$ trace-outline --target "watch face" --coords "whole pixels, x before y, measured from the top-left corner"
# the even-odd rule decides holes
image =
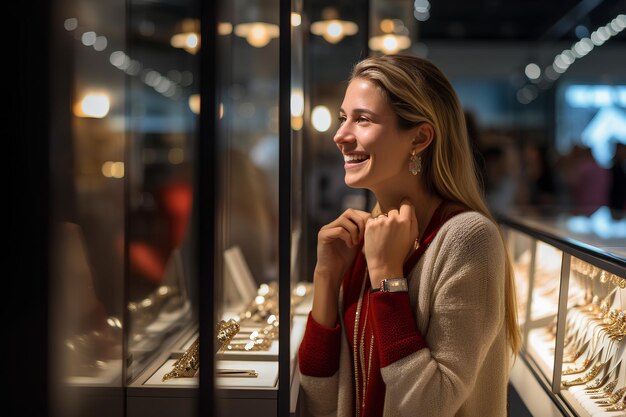
[[[382,281],[381,286],[381,291],[386,292],[404,292],[408,290],[407,282],[405,278],[395,278],[391,279],[386,279]]]

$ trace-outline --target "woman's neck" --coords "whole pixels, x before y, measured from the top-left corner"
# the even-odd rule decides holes
[[[401,203],[404,199],[408,199],[414,207],[416,218],[418,222],[419,234],[420,238],[429,221],[437,208],[442,201],[441,197],[427,192],[421,187],[413,187],[408,191],[392,191],[388,190],[382,191],[376,190],[374,193],[382,212],[386,213],[390,210],[400,208]]]

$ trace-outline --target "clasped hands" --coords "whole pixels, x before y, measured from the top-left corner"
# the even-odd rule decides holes
[[[414,247],[414,243],[418,235],[418,223],[413,205],[407,200],[403,200],[399,208],[394,208],[374,219],[369,212],[353,209],[348,209],[332,222],[322,227],[318,235],[318,240],[316,276],[327,277],[333,280],[338,288],[345,273],[352,263],[357,253],[361,239],[364,239],[363,251],[367,262],[371,284],[373,288],[378,288],[384,278],[403,277],[403,265],[405,260]]]

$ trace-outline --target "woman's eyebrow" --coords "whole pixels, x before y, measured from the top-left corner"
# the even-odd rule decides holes
[[[364,113],[372,115],[376,115],[375,114],[373,111],[363,108],[355,108],[354,110],[353,108],[353,113],[357,113],[361,114]],[[348,113],[342,108],[340,108],[340,113]]]

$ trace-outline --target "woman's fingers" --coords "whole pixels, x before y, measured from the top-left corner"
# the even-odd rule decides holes
[[[340,226],[345,228],[349,231],[353,238],[353,243],[357,244],[363,236],[365,231],[365,220],[370,217],[369,213],[360,210],[348,209],[339,217],[334,221],[330,223],[327,227],[335,227]]]
[[[417,219],[415,213],[415,209],[411,202],[407,199],[402,201],[400,209],[400,217],[408,221],[410,225],[410,231],[411,235],[410,235],[412,239],[416,239],[419,233],[419,229]]]
[[[321,241],[330,242],[337,239],[341,239],[350,248],[354,246],[352,234],[345,228],[341,226],[336,226],[338,227],[326,228],[319,231],[318,237]]]

